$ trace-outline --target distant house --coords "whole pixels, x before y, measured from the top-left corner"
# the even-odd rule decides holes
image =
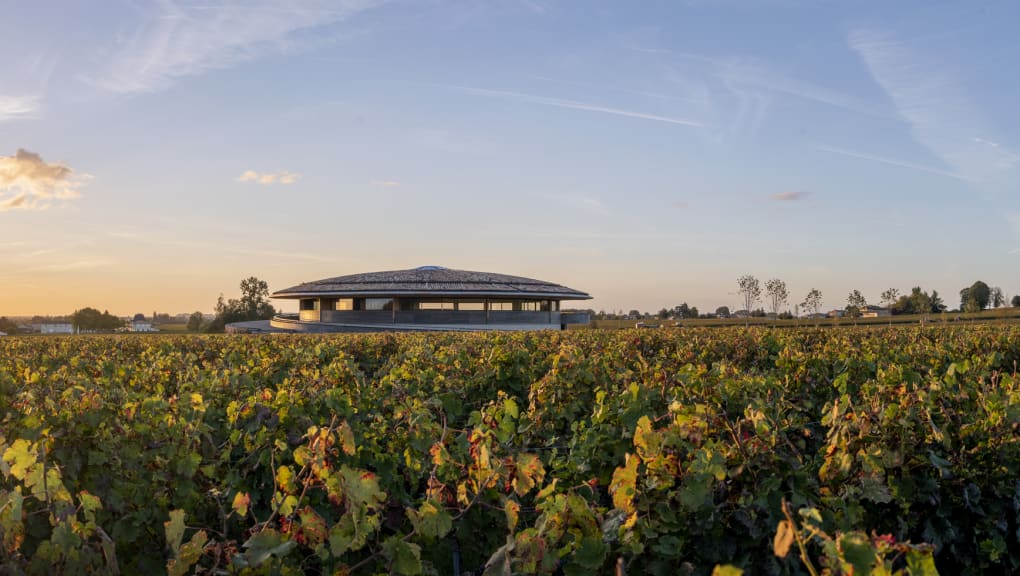
[[[884,317],[891,316],[891,311],[887,308],[871,305],[867,305],[861,312],[861,317],[866,318]]]
[[[5,336],[6,336],[8,335],[4,332],[0,331],[0,337]]]
[[[830,310],[826,315],[831,318],[841,318],[845,315],[845,310],[839,309]]]
[[[145,321],[133,321],[130,323],[129,330],[131,332],[158,332],[158,329],[153,326],[151,322]]]
[[[74,328],[71,323],[42,323],[39,330],[41,334],[74,334]]]
[[[741,309],[731,313],[730,316],[732,318],[749,318],[752,316],[751,312],[745,309]]]

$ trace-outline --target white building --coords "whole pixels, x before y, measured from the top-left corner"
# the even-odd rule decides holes
[[[159,329],[154,328],[151,322],[145,321],[132,321],[129,328],[131,332],[157,332]]]
[[[40,325],[40,334],[74,334],[74,328],[71,323],[45,323]]]
[[[5,336],[6,336],[8,335],[4,332],[0,331],[0,337]]]

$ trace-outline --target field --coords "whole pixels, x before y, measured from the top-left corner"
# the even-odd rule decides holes
[[[0,344],[0,573],[407,574],[801,574],[982,574],[1020,572],[1020,326],[951,324],[920,327],[821,329],[734,328],[503,334],[437,334],[237,337],[183,335],[3,338]]]

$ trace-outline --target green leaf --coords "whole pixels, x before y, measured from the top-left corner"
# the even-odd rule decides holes
[[[206,532],[203,529],[193,535],[191,539],[180,547],[178,552],[173,559],[169,560],[167,564],[167,568],[168,576],[183,576],[188,573],[191,567],[198,562],[204,552],[204,547],[208,539]]]
[[[411,576],[422,574],[423,568],[420,558],[420,548],[418,545],[406,542],[398,535],[394,535],[383,542],[383,555],[389,561],[391,571],[397,574]]]
[[[169,513],[169,521],[164,522],[165,533],[167,544],[169,548],[175,556],[178,554],[183,538],[185,527],[184,521],[185,515],[184,510],[178,509]]]
[[[244,555],[249,566],[257,567],[273,556],[280,557],[286,556],[296,546],[295,542],[287,540],[275,530],[267,529],[254,535],[242,544],[246,551]]]
[[[102,509],[102,504],[100,498],[85,491],[80,491],[78,496],[82,509],[87,521],[94,522],[96,511]]]
[[[452,520],[448,512],[436,502],[430,500],[423,503],[417,511],[409,507],[406,512],[416,531],[429,541],[445,536],[452,528]]]
[[[869,539],[865,534],[858,532],[843,534],[839,539],[839,547],[843,557],[853,568],[853,572],[854,576],[869,576],[874,568],[877,557]]]
[[[911,576],[938,576],[938,572],[936,568],[931,550],[920,550],[912,549],[906,553],[907,566]]]
[[[608,552],[608,548],[601,538],[591,537],[586,537],[582,539],[574,553],[572,560],[579,566],[585,569],[587,573],[595,573],[602,565]]]

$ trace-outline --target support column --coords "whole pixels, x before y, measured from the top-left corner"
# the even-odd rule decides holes
[[[317,306],[319,314],[318,313],[319,318],[319,322],[324,322],[323,315],[324,301],[321,297],[317,299]]]
[[[490,316],[489,317],[490,309],[490,301],[487,299],[485,299],[484,302],[485,320],[485,324],[489,324],[489,320]]]
[[[399,303],[399,299],[395,297],[391,300],[392,319],[392,323],[395,324],[397,317],[397,311]]]

